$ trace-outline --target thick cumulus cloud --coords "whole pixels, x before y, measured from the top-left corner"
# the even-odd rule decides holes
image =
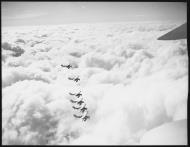
[[[12,45],[7,42],[3,42],[2,44],[2,48],[5,50],[13,51],[12,52],[12,56],[13,56],[17,57],[22,55],[24,52],[24,51],[21,47],[17,46],[10,46]]]
[[[97,67],[102,68],[106,70],[110,70],[116,65],[122,65],[120,64],[124,63],[124,59],[123,58],[119,58],[119,57],[108,54],[92,53],[90,53],[83,56],[82,61],[80,65],[80,67]]]
[[[142,144],[140,145],[169,145],[173,144],[176,145],[187,144],[187,120],[185,119],[181,119],[183,120],[173,121],[175,122],[166,123],[154,129],[153,129],[145,134],[141,139],[140,143]],[[167,136],[169,137],[164,137]]]
[[[3,70],[2,75],[2,87],[6,87],[11,85],[19,81],[29,80],[33,80],[42,81],[48,83],[52,82],[51,81],[50,76],[46,75],[48,74],[43,73],[40,71],[36,69],[28,68],[16,67],[18,68],[10,68]]]
[[[161,35],[176,27],[178,23],[155,23],[122,23],[88,24],[78,24],[54,26],[49,26],[14,28],[2,28],[2,35],[2,124],[2,138],[3,144],[24,145],[121,145],[157,144],[161,140],[167,144],[164,134],[173,134],[175,139],[174,144],[186,144],[188,139],[183,137],[187,128],[184,124],[187,119],[188,74],[188,67],[187,44],[186,40],[164,41],[155,40]],[[70,100],[75,98],[68,93],[76,93],[82,91],[82,97],[86,104],[90,118],[85,122],[72,116],[73,114],[80,115],[79,111],[73,109]],[[80,81],[76,83],[67,78],[80,76]],[[69,69],[60,67],[61,64],[65,65],[72,64],[73,68]],[[183,138],[177,137],[177,132],[181,133]],[[169,142],[172,143],[172,137]]]

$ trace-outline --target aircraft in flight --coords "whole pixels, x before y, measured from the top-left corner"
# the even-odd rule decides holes
[[[78,93],[73,93],[69,92],[70,95],[73,95],[79,98],[81,95],[82,97],[81,91]]]
[[[86,112],[86,114],[82,115],[78,116],[80,115],[73,114],[74,117],[77,118],[82,118],[83,121],[87,121],[85,120],[90,119],[90,116],[88,114],[87,116],[88,112]]]
[[[72,100],[71,98],[70,102],[73,103],[77,103],[78,105],[82,105],[84,103],[83,98],[79,100]]]
[[[78,105],[82,105],[84,102],[85,101],[81,100],[77,102]]]
[[[76,78],[74,78],[68,77],[69,80],[74,80],[72,81],[78,82],[80,80],[79,76]]]
[[[87,109],[86,104],[85,104],[80,108],[80,112],[84,113]]]
[[[90,119],[90,116],[86,114],[88,114],[88,112],[87,110],[84,116],[83,114],[82,120],[85,121],[88,119]]]
[[[73,67],[69,64],[67,65],[63,65],[61,64],[62,67],[65,67],[69,69]]]

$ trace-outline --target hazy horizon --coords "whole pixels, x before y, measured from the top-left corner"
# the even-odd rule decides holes
[[[49,25],[57,25],[79,23],[98,23],[121,22],[150,21],[170,21],[185,22],[187,18],[186,14],[187,8],[186,3],[182,2],[2,2],[2,27],[15,26],[26,26]]]

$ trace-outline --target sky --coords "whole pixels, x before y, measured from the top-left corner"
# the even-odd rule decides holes
[[[40,25],[55,25],[71,23],[84,23],[105,22],[112,22],[135,21],[181,21],[185,22],[187,18],[187,8],[186,3],[182,2],[2,2],[1,8],[2,16],[2,26],[17,26]]]

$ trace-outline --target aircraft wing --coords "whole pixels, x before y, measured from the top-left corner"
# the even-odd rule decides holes
[[[171,40],[186,39],[187,37],[187,23],[185,23],[180,26],[169,32],[158,38],[158,40]]]
[[[82,116],[83,115],[79,116],[75,114],[73,114],[74,117],[79,118],[84,117]]]
[[[69,92],[70,95],[76,95],[74,94]]]
[[[72,106],[73,109],[81,109],[81,107],[78,107]]]
[[[73,80],[73,78],[69,77],[68,78],[69,80]]]

